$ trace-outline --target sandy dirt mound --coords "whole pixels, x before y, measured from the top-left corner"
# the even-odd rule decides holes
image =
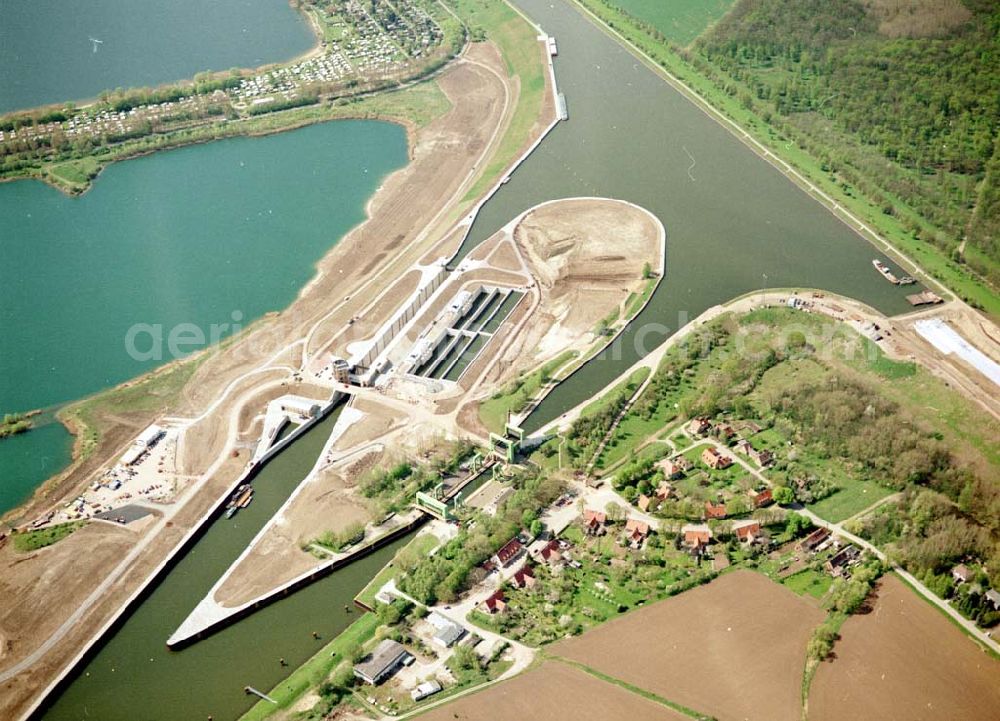
[[[633,205],[608,199],[572,199],[550,203],[528,213],[514,229],[514,239],[539,284],[542,295],[541,310],[552,318],[552,323],[546,335],[538,339],[538,359],[578,343],[582,336],[592,332],[599,322],[619,309],[632,292],[639,292],[644,285],[643,272],[646,263],[655,271],[660,268],[663,249],[662,226],[647,212]]]

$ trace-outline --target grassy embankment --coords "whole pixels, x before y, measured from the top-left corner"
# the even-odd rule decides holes
[[[483,425],[489,430],[501,434],[509,412],[517,414],[529,405],[539,391],[554,380],[553,373],[564,366],[579,354],[575,351],[566,351],[536,370],[513,381],[491,397],[480,404],[479,415]]]
[[[373,607],[375,603],[375,596],[382,587],[397,575],[395,558],[386,564],[356,597],[357,601],[368,607]],[[421,559],[427,556],[441,543],[437,537],[429,533],[423,533],[413,539],[396,554],[398,556],[402,553],[413,554]]]
[[[262,699],[241,717],[239,721],[258,721],[269,717],[292,706],[305,692],[321,683],[345,657],[347,652],[360,646],[373,637],[379,623],[378,617],[373,614],[365,613],[284,680],[268,692],[269,696],[278,703],[274,704]]]
[[[539,118],[544,101],[546,68],[543,62],[542,48],[536,37],[536,30],[508,4],[499,0],[446,0],[465,21],[473,38],[483,37],[496,43],[502,53],[509,77],[518,79],[519,93],[512,101],[516,103],[512,119],[503,136],[496,153],[463,199],[463,203],[472,202],[497,182],[504,171],[526,148],[531,130]]]
[[[104,167],[111,163],[174,148],[238,136],[261,136],[290,130],[321,122],[339,119],[377,119],[398,122],[410,128],[420,128],[447,112],[451,104],[435,82],[424,82],[402,89],[388,90],[358,98],[348,98],[250,117],[244,120],[213,122],[166,133],[147,136],[104,147],[102,154],[60,162],[43,164],[36,176],[72,193],[85,192]]]
[[[617,0],[617,4],[631,15],[656,27],[669,41],[682,46],[688,45],[731,9],[735,0]]]
[[[16,413],[6,414],[0,420],[0,439],[26,432],[32,428],[33,424],[31,418],[32,414]]]
[[[731,95],[683,58],[674,47],[650,34],[648,27],[619,8],[602,0],[573,0],[576,4],[601,21],[601,27],[631,44],[647,56],[657,71],[669,73],[673,78],[664,77],[700,105],[708,106],[734,122],[777,157],[785,161],[810,182],[876,231],[893,246],[915,260],[932,276],[966,300],[982,308],[993,317],[1000,317],[1000,296],[980,279],[958,264],[936,247],[917,238],[908,226],[917,226],[926,237],[935,233],[935,228],[898,198],[885,193],[895,209],[892,215],[884,213],[882,205],[856,192],[848,192],[824,163],[745,106],[738,95]],[[881,239],[859,229],[861,235],[880,248]],[[801,185],[800,180],[789,178]]]
[[[52,545],[65,538],[85,525],[85,521],[74,521],[37,530],[13,534],[13,542],[16,549],[21,552],[31,552]]]

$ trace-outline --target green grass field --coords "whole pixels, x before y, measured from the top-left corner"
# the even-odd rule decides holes
[[[170,365],[152,372],[129,384],[104,391],[75,403],[59,412],[59,418],[72,424],[78,433],[79,455],[85,459],[96,448],[102,433],[101,416],[111,414],[124,414],[156,411],[165,407],[174,399],[203,361],[215,351],[209,349],[181,363]]]
[[[479,32],[485,31],[485,37],[498,45],[505,59],[509,76],[520,79],[520,92],[513,117],[493,158],[463,200],[470,201],[478,197],[496,182],[507,167],[526,146],[531,129],[540,115],[545,91],[545,70],[541,44],[537,41],[537,31],[509,5],[499,0],[449,0],[448,4],[466,21],[474,36]]]
[[[57,525],[42,529],[13,535],[14,546],[18,551],[28,552],[40,549],[54,544],[68,536],[86,524],[82,521],[77,521]]]
[[[838,483],[843,487],[830,496],[807,506],[810,510],[826,520],[836,523],[846,519],[852,516],[891,494],[892,491],[871,481],[862,481],[847,479],[839,479]]]
[[[800,595],[808,594],[818,599],[824,596],[832,583],[833,578],[824,573],[811,569],[806,569],[783,579],[781,583]]]
[[[86,187],[102,166],[97,158],[91,156],[76,160],[68,161],[51,165],[48,170],[57,180],[73,186]]]
[[[734,0],[618,0],[617,4],[633,16],[652,25],[669,40],[679,45],[688,45],[728,11],[734,5]]]
[[[497,433],[502,432],[509,411],[516,413],[523,409],[541,387],[543,376],[550,376],[556,371],[578,355],[576,351],[567,350],[531,374],[509,384],[500,392],[481,403],[479,411],[480,419],[486,428]]]

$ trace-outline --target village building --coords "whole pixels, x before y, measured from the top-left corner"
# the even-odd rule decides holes
[[[688,423],[686,428],[688,433],[692,435],[701,436],[707,434],[711,428],[711,424],[708,419],[703,417],[693,419]]]
[[[675,480],[683,477],[686,472],[690,467],[690,462],[682,456],[674,458],[663,459],[654,464],[663,472],[666,479]]]
[[[704,513],[706,520],[717,519],[724,519],[727,515],[726,506],[722,503],[714,504],[710,501],[705,501],[705,511]]]
[[[757,450],[752,448],[749,454],[750,458],[756,462],[759,466],[764,467],[768,466],[774,462],[774,454],[768,449]]]
[[[600,535],[604,533],[607,522],[607,517],[606,513],[590,510],[589,509],[584,511],[583,515],[584,529],[587,535]]]
[[[363,661],[354,666],[354,675],[370,685],[378,685],[391,676],[406,662],[410,655],[400,643],[391,639],[385,639],[379,643],[371,654]]]
[[[970,582],[975,578],[975,572],[973,571],[964,564],[959,564],[952,568],[951,574],[956,583],[960,584]]]
[[[544,544],[538,551],[534,558],[538,561],[544,563],[551,568],[561,566],[563,562],[562,552],[557,541],[553,539]]]
[[[722,442],[727,443],[736,435],[736,431],[733,426],[727,423],[720,423],[715,426],[712,433]]]
[[[747,493],[754,508],[760,508],[769,505],[773,502],[772,492],[770,488],[767,488],[762,491],[752,489]]]
[[[443,687],[437,680],[422,682],[411,691],[411,697],[414,702],[420,701],[441,691]]]
[[[445,649],[449,648],[463,638],[468,633],[465,628],[437,613],[431,613],[427,618],[428,623],[435,627],[437,630],[432,639],[435,644]]]
[[[629,518],[626,523],[624,536],[626,541],[634,548],[640,548],[651,530],[649,524],[638,519]]]
[[[995,610],[1000,610],[1000,593],[995,589],[989,589],[984,595],[985,599],[989,601],[992,605]]]
[[[714,470],[721,470],[729,467],[733,462],[731,458],[721,453],[714,447],[709,447],[704,450],[701,455],[701,461]]]
[[[637,506],[641,511],[646,512],[648,511],[653,500],[653,497],[648,496],[644,494],[640,494],[637,500]]]
[[[701,548],[706,546],[711,542],[713,535],[711,530],[707,524],[687,524],[682,527],[683,540],[683,544],[690,548]]]
[[[669,499],[673,493],[673,487],[666,481],[661,481],[655,492],[655,496],[661,501]]]
[[[529,566],[525,565],[514,574],[511,580],[513,585],[519,589],[531,589],[537,584],[533,569]]]
[[[830,558],[825,565],[826,571],[836,577],[847,576],[849,567],[857,562],[861,555],[860,550],[857,546],[851,545],[847,545]]]
[[[733,523],[732,530],[737,539],[741,542],[751,544],[755,543],[763,537],[760,523],[755,520],[741,520]]]
[[[745,439],[739,439],[733,447],[739,453],[748,457],[754,449],[751,443]]]
[[[813,531],[799,543],[800,550],[807,552],[814,552],[820,544],[822,544],[830,535],[830,530],[824,527],[820,527]]]
[[[508,568],[514,564],[525,552],[525,548],[518,538],[515,537],[509,541],[497,552],[493,558],[495,566],[502,568]]]
[[[496,591],[485,599],[480,605],[480,608],[489,615],[500,614],[504,613],[506,609],[505,595],[502,589]]]

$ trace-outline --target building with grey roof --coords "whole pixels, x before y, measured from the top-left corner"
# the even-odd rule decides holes
[[[394,674],[410,655],[400,643],[390,639],[386,639],[379,643],[372,653],[363,661],[354,666],[354,672],[355,676],[372,685],[378,685]]]

